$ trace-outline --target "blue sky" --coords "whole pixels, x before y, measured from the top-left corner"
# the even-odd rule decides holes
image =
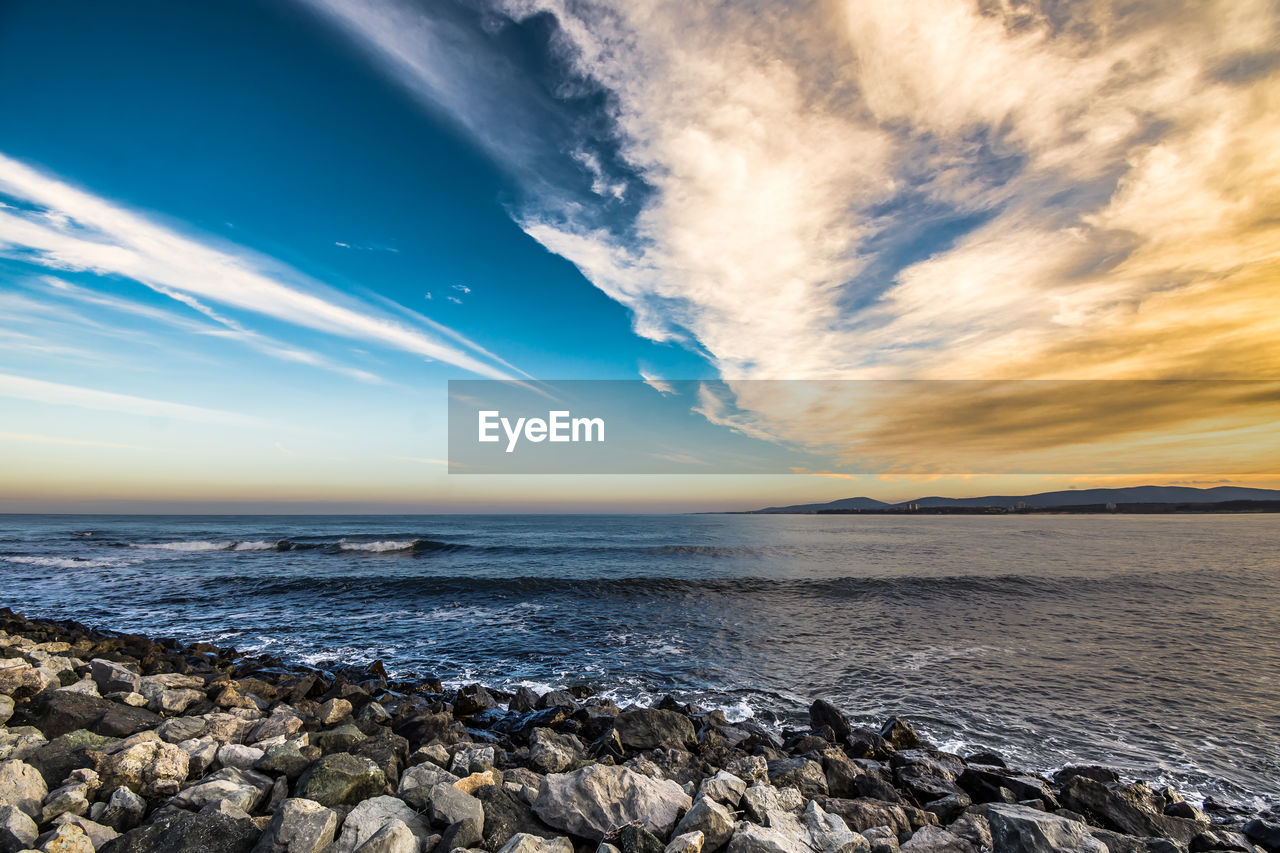
[[[949,0],[892,10],[871,2],[622,6],[528,0],[459,3],[404,0],[292,0],[265,4],[31,2],[0,9],[0,453],[11,473],[0,499],[7,508],[351,506],[381,508],[700,508],[869,492],[904,499],[921,490],[913,483],[812,478],[503,479],[461,484],[445,475],[445,381],[451,378],[1256,378],[1276,375],[1275,282],[1276,118],[1275,11],[1263,2],[1205,6],[1084,3],[1000,10]],[[957,479],[926,488],[963,494],[985,485]]]

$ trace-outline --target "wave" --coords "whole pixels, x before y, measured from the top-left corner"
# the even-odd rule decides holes
[[[98,559],[74,557],[66,558],[38,556],[0,556],[0,560],[11,563],[22,565],[28,565],[46,568],[62,568],[66,569],[85,568],[118,568],[134,564],[136,561],[116,559]]]
[[[382,539],[370,541],[353,541],[347,538],[321,541],[302,541],[285,538],[281,539],[230,540],[197,540],[172,542],[128,543],[128,547],[186,553],[219,552],[255,552],[320,551],[331,553],[358,552],[365,553],[394,553],[401,552],[420,553],[452,550],[469,547],[461,544],[420,538],[406,539]]]

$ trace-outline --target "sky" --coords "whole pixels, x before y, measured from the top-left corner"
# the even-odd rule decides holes
[[[448,473],[447,383],[450,379],[553,380],[1271,380],[1280,374],[1280,13],[1272,2],[966,2],[566,2],[562,0],[236,0],[223,4],[9,0],[0,7],[0,511],[639,511],[733,509],[867,494],[884,500],[1146,483],[1280,485],[1276,460],[1148,474],[903,472],[869,475],[814,468],[787,475],[464,475]],[[742,397],[748,417],[721,426],[778,442],[849,443],[848,418],[815,420],[787,399]],[[1210,414],[1237,427],[1243,452],[1275,418],[1213,402]],[[901,400],[892,408],[947,425],[951,407]],[[1152,407],[1147,428],[1191,423],[1186,405]],[[1044,454],[1058,453],[1056,431],[1036,428],[1025,435]]]

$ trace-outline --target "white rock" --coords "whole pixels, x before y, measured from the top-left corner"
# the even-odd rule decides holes
[[[40,772],[30,765],[18,760],[0,761],[0,805],[11,805],[36,820],[40,815],[43,801],[49,792]]]
[[[401,821],[419,842],[425,842],[432,834],[430,828],[414,810],[399,798],[391,796],[379,796],[362,801],[354,807],[343,822],[341,835],[328,853],[352,853],[371,838],[388,823],[394,820]]]
[[[598,841],[614,828],[636,821],[662,839],[669,836],[682,812],[691,807],[692,801],[679,784],[672,781],[651,779],[622,766],[590,765],[570,773],[546,775],[542,781],[532,810],[548,825],[571,834]]]
[[[572,842],[568,838],[560,837],[549,839],[526,833],[516,833],[499,849],[498,853],[573,853],[574,848]],[[606,853],[603,848],[612,848],[607,853],[620,853],[616,847],[602,843],[596,853]]]

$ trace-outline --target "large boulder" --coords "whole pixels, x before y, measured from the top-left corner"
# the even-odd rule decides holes
[[[173,809],[153,822],[130,831],[116,839],[111,846],[111,853],[250,853],[262,833],[251,820],[233,818],[215,811],[196,813]]]
[[[252,813],[266,798],[273,788],[273,780],[259,773],[232,768],[223,768],[173,797],[169,803],[180,808],[196,810],[221,803],[236,807],[246,813]]]
[[[135,671],[115,662],[103,659],[92,659],[90,663],[92,677],[98,687],[100,694],[139,692],[142,681],[140,675]]]
[[[440,827],[445,828],[468,819],[474,823],[477,833],[483,833],[485,816],[482,803],[475,797],[460,790],[452,784],[438,783],[431,789],[428,813],[433,824]]]
[[[353,853],[393,820],[402,822],[416,841],[425,848],[426,840],[432,836],[430,829],[419,815],[403,801],[395,797],[383,795],[364,800],[349,812],[342,825],[341,835],[327,853]]]
[[[810,725],[816,730],[829,726],[835,734],[838,740],[842,741],[849,737],[852,730],[850,725],[842,713],[832,704],[819,698],[813,702],[809,709]]]
[[[1246,823],[1243,827],[1243,834],[1256,844],[1262,847],[1271,853],[1277,853],[1280,849],[1280,823],[1254,818]]]
[[[427,761],[409,768],[400,777],[396,794],[417,809],[424,810],[430,806],[430,792],[435,785],[440,783],[453,784],[459,781],[457,776],[431,762]]]
[[[301,798],[291,798],[284,801],[276,811],[254,849],[254,853],[321,853],[331,848],[338,825],[338,816],[336,812],[314,801]]]
[[[38,828],[31,816],[11,805],[2,805],[0,809],[0,851],[11,853],[29,848],[33,846],[38,835]]]
[[[623,746],[630,749],[645,750],[661,747],[669,747],[687,749],[697,745],[696,733],[690,720],[677,712],[653,708],[624,711],[615,718],[613,728]]]
[[[776,787],[794,787],[807,797],[811,797],[828,794],[826,774],[822,766],[814,761],[803,758],[787,758],[768,762],[768,773],[770,782]]]
[[[1128,835],[1170,838],[1185,844],[1208,827],[1207,822],[1169,816],[1164,813],[1165,800],[1144,783],[1110,787],[1086,776],[1074,776],[1062,789],[1062,802],[1065,807],[1086,816],[1106,828]]]
[[[12,806],[37,821],[41,817],[43,799],[48,795],[48,788],[41,774],[35,767],[18,760],[0,761],[0,805]]]
[[[83,729],[79,729],[54,738],[26,756],[24,760],[39,770],[49,788],[56,787],[76,769],[93,767],[95,762],[91,752],[105,750],[116,743],[115,739]]]
[[[813,853],[804,837],[778,828],[762,826],[748,821],[743,821],[738,824],[728,845],[728,853]]]
[[[401,820],[393,819],[376,832],[373,836],[358,848],[359,853],[417,853],[421,848],[417,839],[407,825]]]
[[[478,788],[473,795],[482,805],[484,816],[481,847],[490,851],[496,851],[505,846],[509,839],[517,835],[549,839],[555,838],[557,833],[538,819],[529,805],[522,799],[504,786],[492,785]]]
[[[530,768],[540,773],[559,773],[569,770],[573,764],[582,758],[585,751],[584,746],[578,738],[570,734],[561,734],[546,728],[535,728],[530,740],[529,755]]]
[[[558,837],[547,839],[536,835],[524,833],[518,833],[513,836],[496,853],[573,853],[574,849],[572,842],[568,838]]]
[[[663,839],[668,837],[681,815],[693,802],[680,785],[672,781],[652,779],[621,766],[591,765],[570,773],[548,775],[543,778],[532,809],[538,817],[551,827],[585,838],[598,841],[615,828],[636,822]]]
[[[316,801],[326,806],[352,805],[362,800],[382,793],[386,785],[385,773],[370,759],[345,753],[338,753],[324,757],[316,762],[303,774],[298,783],[298,796]]]
[[[1049,814],[1026,806],[1007,804],[992,804],[987,807],[987,816],[990,826],[995,850],[1005,853],[1109,853],[1107,846],[1093,837],[1087,825],[1064,817]]]
[[[178,746],[157,739],[141,741],[128,746],[121,744],[115,751],[97,754],[96,768],[106,789],[124,786],[146,798],[163,798],[177,794],[188,775],[190,758],[187,752]]]
[[[931,813],[903,804],[894,804],[868,798],[845,799],[829,798],[815,798],[826,811],[838,814],[852,830],[859,832],[875,827],[888,826],[898,835],[908,834],[925,825],[937,825],[937,817]]]
[[[674,831],[677,836],[696,831],[701,832],[704,838],[702,849],[708,853],[712,853],[725,845],[733,836],[735,825],[733,814],[722,804],[706,796],[700,796],[676,826]]]
[[[907,842],[901,845],[900,850],[904,853],[977,853],[977,849],[967,841],[948,831],[934,826],[925,826],[916,831]]]

